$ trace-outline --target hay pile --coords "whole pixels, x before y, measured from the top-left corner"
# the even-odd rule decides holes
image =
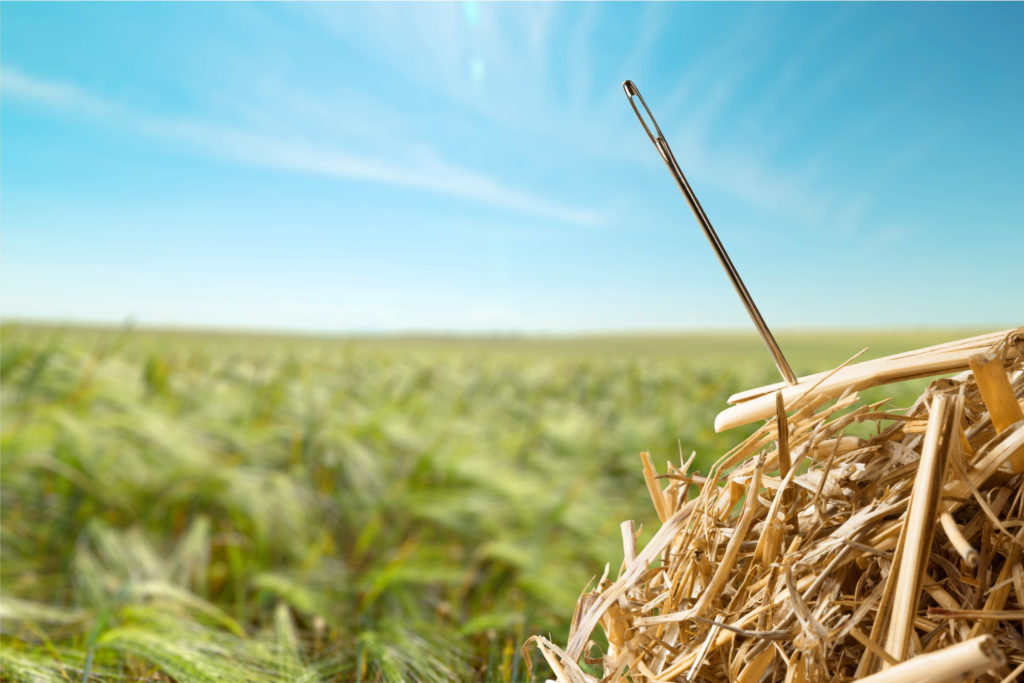
[[[795,387],[768,387],[732,397],[737,404],[719,416],[716,426],[729,426],[773,414],[758,431],[719,460],[705,477],[689,471],[693,457],[657,476],[647,454],[643,454],[644,472],[662,527],[639,553],[632,522],[622,523],[624,560],[614,582],[606,569],[595,590],[580,597],[565,650],[541,636],[531,638],[562,681],[596,681],[580,664],[581,656],[608,681],[877,681],[1013,680],[1024,671],[1024,486],[1024,413],[1024,327],[842,368],[801,380]],[[883,403],[861,404],[856,392],[868,386],[966,369],[952,379],[937,379],[906,412],[888,411]],[[877,435],[867,439],[844,433],[851,424],[877,423]],[[599,623],[610,645],[603,655],[590,639]]]

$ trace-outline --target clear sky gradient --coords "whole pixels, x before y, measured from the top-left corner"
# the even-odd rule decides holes
[[[636,81],[769,324],[778,328],[877,326],[992,326],[1024,323],[1024,50],[1024,4],[2,4],[0,310],[3,317],[333,331],[571,331],[753,328],[668,173],[627,105],[620,82]]]

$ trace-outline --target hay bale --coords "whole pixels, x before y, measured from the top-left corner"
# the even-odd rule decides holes
[[[531,638],[562,681],[596,681],[580,664],[581,657],[607,681],[842,681],[866,678],[873,681],[959,680],[966,675],[985,680],[1012,680],[1024,670],[1024,412],[1024,327],[1014,330],[850,366],[802,380],[796,388],[768,387],[736,396],[734,409],[758,401],[745,415],[764,415],[765,402],[772,401],[774,414],[754,434],[722,457],[704,478],[689,471],[693,457],[658,476],[647,454],[643,454],[644,474],[662,525],[645,548],[638,551],[632,523],[623,523],[624,559],[614,582],[607,567],[596,588],[580,597],[565,650],[541,636]],[[959,370],[959,376],[934,381],[906,412],[860,402],[856,392],[867,386]],[[846,432],[852,424],[877,422],[877,435],[865,439]],[[598,652],[591,635],[599,624],[608,639],[608,651]]]

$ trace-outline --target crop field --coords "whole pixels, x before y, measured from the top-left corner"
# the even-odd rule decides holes
[[[770,358],[755,337],[746,334],[528,339],[406,338],[356,339],[46,327],[5,324],[0,335],[2,346],[2,499],[2,648],[3,680],[374,681],[527,680],[521,645],[529,635],[542,632],[563,643],[575,601],[589,579],[622,562],[618,523],[631,518],[644,525],[643,544],[657,521],[642,478],[638,452],[648,450],[660,465],[696,450],[700,469],[752,431],[752,426],[715,435],[712,420],[734,391],[778,380]],[[780,334],[780,341],[798,374],[827,369],[871,345],[870,358],[969,335],[962,331]],[[890,395],[905,408],[926,381],[870,391],[869,399]],[[535,655],[533,677],[544,679],[544,661]]]

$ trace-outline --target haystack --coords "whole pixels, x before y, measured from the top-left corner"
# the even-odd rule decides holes
[[[607,566],[595,589],[580,596],[565,649],[542,637],[531,638],[561,681],[892,681],[1014,680],[1024,672],[1024,412],[1024,327],[839,368],[802,379],[794,386],[775,385],[735,395],[715,423],[719,430],[765,418],[759,430],[719,459],[705,476],[691,471],[693,457],[658,474],[647,454],[642,454],[643,470],[661,526],[641,551],[633,522],[622,523],[624,558],[614,580]],[[871,386],[957,372],[952,378],[936,379],[905,412],[860,401],[857,392]],[[874,436],[855,436],[849,428],[858,423],[876,424]],[[607,637],[607,650],[591,640],[598,625]]]

